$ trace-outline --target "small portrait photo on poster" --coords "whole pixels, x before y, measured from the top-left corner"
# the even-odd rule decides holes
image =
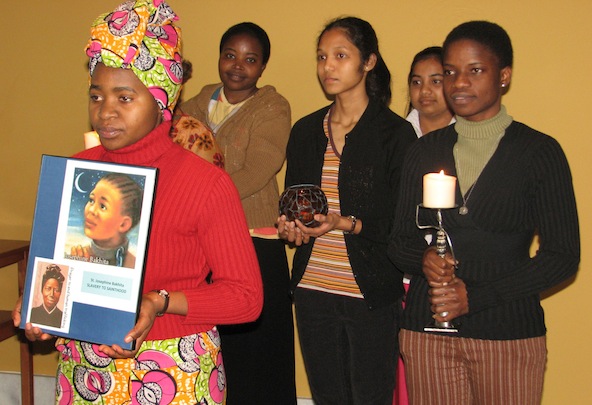
[[[31,308],[29,320],[32,323],[58,329],[63,327],[64,317],[65,294],[69,272],[69,266],[65,265],[58,265],[54,263],[41,261],[37,261],[35,268],[34,283],[34,294],[32,294],[32,302],[29,308]]]
[[[134,346],[122,338],[135,324],[141,294],[158,169],[150,167],[102,162],[56,156],[43,155],[42,159],[23,298],[22,317],[19,327],[25,329],[28,321],[54,335],[97,343],[116,344],[126,348]]]

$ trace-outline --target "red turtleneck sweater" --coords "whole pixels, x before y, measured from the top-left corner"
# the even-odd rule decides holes
[[[248,230],[238,193],[229,176],[223,171],[172,142],[168,135],[171,122],[165,122],[139,141],[122,149],[110,151],[100,146],[78,153],[74,157],[84,159],[152,167],[158,168],[158,179],[145,272],[144,292],[159,289],[184,292],[188,302],[188,312],[186,316],[168,314],[156,319],[146,340],[159,340],[184,336],[211,329],[214,325],[243,323],[256,320],[260,313],[263,301],[262,284],[256,256]],[[210,270],[213,276],[210,285],[205,280]]]

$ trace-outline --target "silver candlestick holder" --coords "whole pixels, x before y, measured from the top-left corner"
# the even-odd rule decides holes
[[[423,204],[418,204],[416,208],[416,226],[420,229],[432,229],[436,230],[436,252],[440,257],[444,258],[447,251],[449,250],[456,263],[452,242],[448,234],[443,227],[442,208],[438,208],[424,207]],[[439,322],[434,319],[434,320],[424,327],[424,331],[429,332],[452,333],[458,333],[458,328],[450,321]],[[435,209],[438,225],[421,225],[419,222],[419,212],[420,208]],[[449,314],[446,311],[439,314],[444,317]],[[449,209],[455,208],[454,206]]]

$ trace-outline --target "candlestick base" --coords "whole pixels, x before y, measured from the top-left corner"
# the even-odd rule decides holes
[[[448,321],[446,322],[440,322],[434,321],[434,322],[427,325],[423,328],[425,332],[451,333],[458,333],[458,328],[457,328],[452,324],[453,323]]]

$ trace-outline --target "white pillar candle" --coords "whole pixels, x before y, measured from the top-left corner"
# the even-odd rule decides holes
[[[455,207],[455,199],[456,177],[447,175],[445,175],[443,170],[438,173],[428,173],[423,176],[423,206],[427,208],[451,208]]]
[[[84,139],[85,149],[88,149],[97,146],[101,144],[99,136],[95,131],[91,131],[89,132],[84,133]]]

